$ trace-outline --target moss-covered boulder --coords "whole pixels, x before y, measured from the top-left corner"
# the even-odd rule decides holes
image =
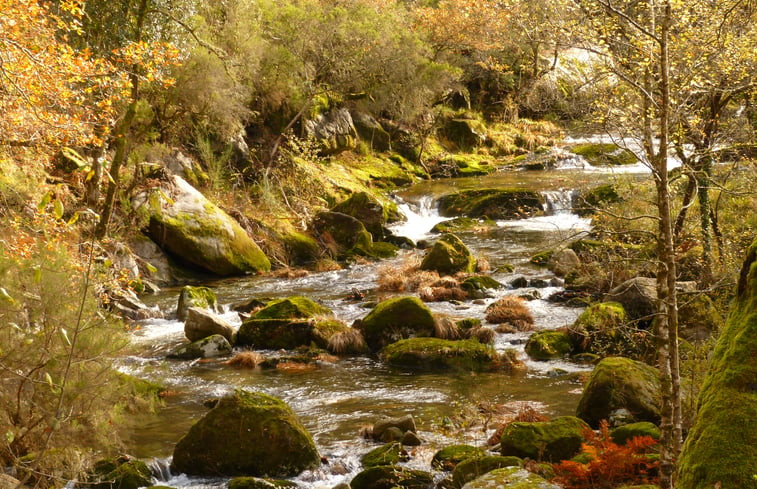
[[[300,296],[293,296],[291,297],[274,300],[268,303],[251,317],[253,319],[307,319],[323,315],[333,315],[332,311],[326,307],[319,304],[308,298]]]
[[[174,450],[171,467],[174,472],[194,475],[233,476],[237,475],[270,476],[274,477],[295,475],[304,470],[317,467],[321,460],[312,439],[292,410],[282,400],[260,393],[237,390],[232,394],[224,397],[180,439]]]
[[[358,192],[351,195],[349,198],[333,207],[331,211],[345,214],[351,216],[360,221],[371,234],[374,240],[379,240],[384,236],[383,229],[386,224],[387,220],[386,212],[380,202],[366,192]]]
[[[485,453],[482,449],[468,445],[461,444],[449,446],[442,449],[435,453],[430,464],[436,469],[446,471],[453,471],[457,465],[464,460],[469,459],[484,457]]]
[[[469,482],[491,471],[507,467],[521,467],[523,462],[519,457],[511,456],[501,456],[483,455],[479,457],[469,458],[461,461],[455,466],[452,477],[453,486],[459,489]]]
[[[393,489],[397,488],[410,489],[431,489],[433,486],[433,477],[427,472],[408,469],[400,466],[392,465],[385,466],[375,466],[362,471],[354,477],[350,483],[351,489]]]
[[[573,349],[570,337],[566,331],[562,330],[552,330],[548,331],[540,331],[533,334],[526,343],[525,350],[530,357],[537,360],[546,360],[562,358],[569,355]]]
[[[634,153],[626,148],[622,148],[613,143],[586,143],[571,146],[567,149],[575,154],[582,156],[593,166],[614,166],[634,164],[639,161]]]
[[[147,465],[143,462],[126,456],[122,456],[114,459],[108,459],[102,460],[96,463],[93,468],[93,472],[90,477],[89,482],[94,489],[135,489],[151,485],[151,473]]]
[[[299,487],[297,483],[289,480],[252,477],[235,477],[230,480],[228,484],[228,489],[295,489]]]
[[[371,234],[359,220],[349,215],[338,212],[320,212],[312,221],[313,230],[334,256],[342,259],[357,256],[376,259],[394,256],[398,250],[397,246],[384,242],[374,242]]]
[[[573,205],[573,211],[578,215],[583,217],[595,214],[598,210],[602,209],[604,205],[612,203],[619,202],[621,199],[614,185],[610,184],[606,184],[595,187],[580,192]]]
[[[463,489],[560,489],[560,486],[551,483],[539,475],[518,467],[511,467],[494,470],[466,484]]]
[[[319,348],[324,349],[329,349],[330,340],[336,335],[350,332],[351,328],[341,321],[336,319],[327,319],[321,319],[313,322],[311,333],[311,341]]]
[[[518,189],[476,189],[474,190],[466,190],[441,197],[438,201],[440,215],[451,217],[457,216],[478,217],[486,217],[492,219],[509,219],[529,217],[540,214],[543,210],[544,198],[537,192]]]
[[[653,358],[655,349],[653,334],[639,329],[633,324],[629,322],[623,306],[615,301],[591,304],[568,329],[576,353],[590,353],[601,357],[616,356],[622,356],[639,360]]]
[[[698,411],[697,418],[687,437],[678,466],[677,488],[685,489],[702,489],[720,486],[724,488],[753,488],[757,486],[757,430],[753,427],[757,416],[757,312],[757,239],[749,248],[741,271],[735,298],[731,305],[726,325],[718,341],[698,399]]]
[[[610,435],[613,442],[619,445],[623,445],[634,437],[647,436],[659,441],[661,434],[660,429],[655,424],[648,422],[638,422],[617,427],[611,431]]]
[[[433,226],[430,231],[433,233],[456,233],[466,231],[470,231],[482,228],[488,228],[496,225],[496,222],[490,219],[486,218],[457,217],[452,219],[440,222]]]
[[[356,323],[355,327],[361,331],[367,344],[372,351],[378,351],[387,345],[402,339],[413,337],[430,337],[434,335],[435,327],[435,321],[431,310],[416,297],[397,297],[379,303],[363,320]]]
[[[176,314],[178,320],[182,321],[186,320],[189,307],[195,307],[207,309],[213,312],[220,312],[215,293],[210,288],[206,287],[184,286],[180,292],[178,302]]]
[[[167,356],[170,358],[182,359],[186,360],[204,358],[212,358],[221,356],[230,355],[232,351],[232,346],[224,336],[215,334],[189,344],[180,346]]]
[[[365,468],[384,465],[395,465],[400,462],[403,457],[402,453],[403,451],[401,442],[391,442],[376,448],[370,451],[361,457],[361,463]]]
[[[320,249],[317,242],[311,237],[302,233],[292,232],[282,236],[282,241],[284,245],[288,259],[289,264],[295,266],[305,266],[315,264],[320,257]]]
[[[457,149],[472,149],[485,143],[487,139],[487,130],[485,125],[480,121],[476,119],[459,117],[446,120],[441,128],[439,129],[440,135],[450,142],[454,144]]]
[[[441,274],[452,275],[459,272],[468,273],[474,273],[477,262],[467,247],[456,235],[450,233],[442,236],[426,254],[419,268],[425,270],[437,271]]]
[[[594,428],[598,428],[601,419],[609,419],[612,412],[621,409],[625,409],[633,416],[636,421],[648,421],[658,425],[660,421],[660,383],[657,369],[641,362],[621,357],[608,357],[598,363],[585,386],[577,408],[577,416],[587,422]]]
[[[170,176],[161,188],[139,194],[134,198],[134,206],[137,211],[146,214],[149,219],[148,235],[162,248],[183,261],[220,276],[226,276],[270,271],[270,261],[247,233],[236,221],[206,198],[179,176]]]
[[[486,371],[495,370],[501,367],[499,355],[492,347],[474,340],[447,340],[436,338],[409,338],[392,343],[383,349],[381,353],[382,359],[392,366],[403,368],[425,370],[443,370],[448,369],[460,371]]]
[[[616,302],[621,304],[626,312],[629,320],[634,321],[640,321],[644,324],[650,324],[656,311],[656,302],[657,298],[656,283],[656,279],[645,277],[636,277],[626,281],[609,291],[603,298],[603,302]]]
[[[364,112],[352,112],[352,117],[355,128],[361,140],[365,142],[371,150],[382,152],[391,150],[391,136],[376,119],[369,114]]]
[[[581,445],[585,440],[583,434],[588,426],[583,420],[570,416],[562,416],[546,422],[512,422],[505,426],[500,439],[502,455],[509,455],[523,458],[527,457],[536,460],[543,460],[553,462],[570,459],[580,452]]]

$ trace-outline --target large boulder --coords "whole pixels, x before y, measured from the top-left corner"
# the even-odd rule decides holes
[[[566,249],[558,250],[553,253],[548,262],[547,266],[549,270],[559,277],[563,277],[574,271],[580,267],[581,263],[575,251],[571,249],[567,248]]]
[[[357,145],[357,132],[350,112],[345,108],[338,108],[325,112],[314,114],[310,119],[305,121],[304,125],[307,135],[314,138],[319,144],[322,153],[327,154],[336,154],[348,150],[355,149]]]
[[[560,489],[560,486],[551,483],[542,477],[536,474],[519,467],[511,467],[509,468],[503,468],[492,471],[466,484],[462,489]]]
[[[321,460],[312,439],[292,410],[282,400],[260,393],[237,390],[232,394],[224,397],[181,438],[175,447],[171,467],[173,472],[194,475],[225,476],[245,475],[258,476],[293,476],[304,470],[317,467]]]
[[[696,293],[682,294],[678,296],[679,316],[679,335],[684,339],[688,341],[703,341],[718,333],[724,326],[725,322],[723,318],[716,308],[710,297],[700,292]]]
[[[581,445],[585,440],[583,434],[589,427],[582,420],[571,416],[562,416],[546,422],[512,422],[505,426],[500,439],[502,455],[555,462],[570,459],[581,451]]]
[[[438,201],[440,215],[448,217],[460,216],[475,217],[486,217],[492,219],[509,219],[529,217],[540,214],[543,210],[544,198],[537,192],[518,189],[476,189],[474,190],[466,190],[443,196]]]
[[[381,357],[390,365],[403,368],[425,370],[488,371],[495,370],[501,367],[500,357],[494,348],[475,340],[461,340],[455,341],[436,338],[409,338],[390,344],[381,351]]]
[[[594,428],[598,428],[601,420],[610,418],[612,413],[619,410],[627,410],[636,421],[648,421],[656,424],[660,424],[660,385],[659,374],[657,369],[641,362],[621,357],[609,357],[599,361],[585,386],[577,408],[577,416],[587,422]]]
[[[715,487],[732,488],[754,488],[757,484],[757,430],[754,426],[757,415],[757,312],[757,239],[747,251],[747,256],[742,268],[735,298],[731,305],[727,322],[714,350],[708,372],[699,395],[697,418],[687,437],[678,466],[677,488],[686,489],[702,489]]]
[[[293,296],[286,298],[273,300],[269,302],[261,309],[251,316],[251,319],[309,319],[320,315],[325,316],[329,316],[334,313],[328,308],[319,304],[308,298],[300,296]]]
[[[377,240],[382,238],[384,233],[383,229],[387,220],[384,208],[380,202],[366,192],[358,192],[351,195],[349,198],[333,207],[331,211],[345,214],[351,216],[360,221],[371,234],[373,238]]]
[[[134,198],[134,206],[137,211],[145,213],[149,218],[148,232],[151,238],[165,250],[183,261],[220,276],[226,276],[270,271],[270,261],[247,233],[236,221],[210,201],[183,179],[177,176],[169,176],[161,188],[140,193]]]
[[[455,234],[448,233],[439,238],[431,249],[425,256],[420,266],[420,270],[427,270],[436,271],[441,274],[452,275],[459,272],[468,273],[474,273],[477,262],[467,247]]]
[[[446,471],[452,471],[461,462],[468,459],[484,457],[486,453],[480,448],[469,445],[452,445],[444,448],[436,452],[432,459],[431,464],[435,469]]]
[[[526,353],[532,358],[536,360],[547,360],[563,358],[567,356],[572,352],[573,348],[570,337],[566,331],[562,330],[547,330],[534,333],[528,340],[525,346]]]
[[[431,310],[417,298],[408,296],[389,299],[380,303],[361,321],[356,323],[355,327],[361,331],[366,342],[370,349],[374,351],[380,350],[386,346],[402,339],[414,337],[433,337],[435,330],[435,321]]]
[[[200,308],[193,307],[188,310],[187,317],[184,328],[185,336],[192,342],[197,341],[212,335],[221,335],[232,345],[235,341],[236,329],[222,318],[205,310]]]
[[[487,132],[486,127],[480,120],[465,118],[455,118],[445,121],[444,126],[440,129],[440,133],[449,141],[461,149],[470,149],[485,143],[487,139]]]
[[[161,286],[173,284],[176,280],[174,270],[168,257],[158,245],[148,237],[143,235],[138,235],[129,242],[129,246],[133,253],[141,259],[140,270],[143,276]]]

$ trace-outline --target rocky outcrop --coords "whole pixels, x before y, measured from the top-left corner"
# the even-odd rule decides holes
[[[383,237],[384,233],[383,229],[387,220],[384,208],[376,199],[365,192],[358,192],[353,194],[347,199],[333,207],[331,211],[345,214],[351,216],[360,221],[376,241]]]
[[[580,452],[581,445],[585,440],[583,434],[588,427],[582,420],[571,416],[563,416],[547,422],[512,422],[505,426],[500,439],[502,455],[507,456],[526,457],[536,460],[543,460],[553,462],[570,459]]]
[[[338,212],[321,212],[316,215],[311,224],[315,233],[328,250],[337,258],[348,258],[356,255],[371,258],[387,258],[395,255],[398,248],[392,244],[382,242],[374,243],[372,235],[359,220],[349,215]]]
[[[657,369],[641,362],[619,357],[608,357],[598,363],[585,386],[577,408],[577,416],[587,422],[594,428],[598,428],[601,420],[610,418],[615,411],[622,410],[628,411],[635,421],[648,421],[658,425],[660,421],[660,383]]]
[[[139,193],[134,200],[134,206],[137,211],[146,214],[149,218],[148,232],[151,238],[165,250],[183,261],[211,273],[221,276],[226,276],[262,272],[270,270],[270,262],[260,249],[239,224],[227,214],[207,199],[183,179],[177,176],[170,176],[163,184],[161,188]]]
[[[426,254],[420,266],[420,270],[427,270],[436,271],[443,275],[453,275],[458,272],[471,273],[475,272],[476,261],[468,248],[456,235],[449,233],[442,236]]]
[[[305,130],[308,136],[312,137],[319,143],[322,154],[335,154],[356,148],[358,135],[351,115],[348,109],[344,108],[337,108],[322,113],[316,114],[304,123]]]
[[[529,217],[543,213],[543,198],[538,192],[518,189],[478,189],[474,190],[467,190],[441,197],[438,201],[440,215],[450,217],[458,216],[477,217],[486,217],[490,219],[512,219]]]
[[[433,337],[435,330],[435,321],[431,310],[416,297],[399,297],[386,300],[378,304],[364,319],[353,326],[361,331],[367,344],[372,351],[377,351],[394,342],[411,337]]]
[[[232,394],[220,399],[214,408],[201,418],[175,446],[171,468],[173,472],[194,475],[230,476],[240,475],[263,476],[293,476],[306,469],[311,469],[319,466],[320,458],[312,439],[292,410],[279,399],[260,393],[237,390]]]
[[[352,112],[353,123],[359,137],[374,151],[382,152],[391,150],[391,136],[375,118],[364,112]]]
[[[681,455],[678,470],[677,487],[682,489],[737,488],[755,487],[757,470],[757,430],[753,427],[757,416],[757,313],[757,239],[749,249],[740,274],[736,296],[731,305],[727,322],[714,350],[708,372],[699,395],[697,419],[689,433]]]

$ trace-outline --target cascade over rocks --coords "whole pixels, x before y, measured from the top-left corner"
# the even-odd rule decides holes
[[[293,476],[304,470],[318,467],[320,458],[312,439],[290,407],[280,400],[262,393],[238,390],[219,400],[215,407],[192,426],[189,431],[175,446],[171,468],[173,472],[193,475],[226,476],[244,475],[282,477]]]
[[[598,363],[585,386],[577,408],[577,416],[585,421],[594,428],[598,428],[601,420],[610,418],[614,411],[627,410],[635,421],[648,421],[656,424],[660,424],[660,387],[659,374],[657,369],[641,362],[621,357],[608,357]]]
[[[183,179],[177,176],[169,176],[160,189],[155,189],[138,194],[134,199],[134,208],[149,215],[148,233],[150,237],[166,251],[186,262],[219,276],[227,276],[270,271],[270,262],[266,256],[238,223]]]
[[[757,313],[757,239],[747,251],[747,256],[742,268],[735,298],[731,305],[726,325],[715,347],[708,372],[699,395],[697,418],[685,442],[680,459],[677,484],[680,489],[707,489],[720,486],[724,488],[753,488],[757,482],[754,478],[757,473],[757,430],[754,425],[757,415]]]

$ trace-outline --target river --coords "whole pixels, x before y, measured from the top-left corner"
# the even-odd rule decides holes
[[[360,437],[360,429],[384,416],[414,415],[423,445],[412,450],[409,466],[428,470],[431,457],[441,446],[463,442],[483,446],[494,428],[482,413],[488,405],[515,411],[526,402],[548,416],[573,414],[581,391],[580,374],[590,367],[566,361],[535,362],[524,355],[523,346],[531,332],[496,335],[495,346],[499,351],[515,347],[528,367],[526,373],[424,373],[395,370],[368,356],[346,358],[305,371],[235,369],[220,362],[167,360],[164,355],[185,341],[182,323],[174,319],[143,321],[133,333],[132,354],[122,359],[119,368],[124,372],[165,385],[170,392],[157,412],[139,414],[138,426],[125,434],[127,453],[150,461],[158,483],[175,487],[225,486],[225,480],[194,478],[166,471],[175,442],[207,411],[201,402],[239,388],[256,390],[281,398],[294,409],[314,438],[320,452],[330,463],[294,479],[307,488],[328,488],[350,480],[361,469],[359,458],[377,445]],[[575,189],[595,185],[613,175],[584,166],[544,171],[502,171],[483,177],[421,182],[394,195],[408,220],[395,226],[394,232],[415,239],[434,239],[428,232],[441,219],[432,203],[440,195],[467,188],[512,187],[540,190],[548,201],[546,216],[527,219],[497,222],[495,226],[458,234],[475,255],[486,257],[494,271],[502,264],[513,264],[514,272],[493,272],[492,277],[507,285],[516,277],[551,280],[553,275],[528,263],[529,257],[560,242],[576,238],[590,228],[590,221],[572,214],[569,203]],[[380,267],[397,267],[419,251],[404,251],[396,258],[378,263],[357,264],[345,269],[289,279],[260,276],[207,283],[225,306],[254,297],[278,298],[294,295],[304,295],[325,304],[347,323],[366,315],[370,310],[356,303],[343,300],[355,289],[368,291],[368,299],[380,299],[387,295],[376,293],[376,279]],[[553,329],[571,324],[582,311],[540,299],[528,302],[537,330]],[[452,316],[483,318],[486,306],[501,296],[524,291],[507,287],[481,303],[428,303],[434,312]],[[149,299],[167,312],[175,310],[179,289],[167,289]],[[543,299],[562,288],[556,282],[538,290]],[[236,313],[225,312],[225,319],[240,324]]]

